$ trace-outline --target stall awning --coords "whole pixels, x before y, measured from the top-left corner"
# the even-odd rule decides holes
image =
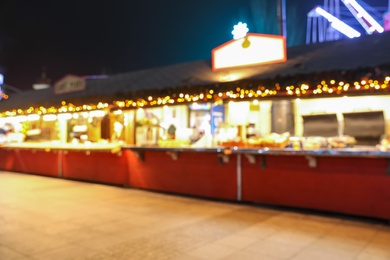
[[[279,88],[283,90],[290,86],[299,87],[303,85],[309,85],[314,89],[325,79],[352,83],[363,79],[378,78],[382,79],[390,74],[390,53],[387,48],[390,44],[390,31],[381,34],[365,36],[355,39],[346,39],[309,45],[289,47],[287,51],[287,62],[219,71],[212,71],[210,60],[204,60],[189,62],[113,75],[100,79],[87,79],[84,91],[56,94],[53,88],[23,92],[10,95],[8,99],[0,101],[0,113],[9,110],[25,109],[42,106],[46,108],[53,106],[58,107],[63,101],[79,105],[102,102],[111,102],[115,100],[136,99],[147,99],[151,96],[156,97],[177,96],[184,92],[190,94],[202,92],[206,93],[211,89],[223,93],[245,88],[263,94],[265,90]],[[305,95],[300,90],[299,95]]]

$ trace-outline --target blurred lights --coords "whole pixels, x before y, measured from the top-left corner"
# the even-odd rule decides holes
[[[68,120],[72,118],[72,114],[68,113],[63,113],[65,114],[60,114],[56,117],[60,120]]]
[[[233,38],[236,39],[240,39],[245,37],[249,30],[246,23],[239,22],[238,24],[233,27],[234,28],[232,32]]]
[[[106,114],[106,112],[101,110],[94,110],[96,111],[91,111],[89,114],[90,117],[104,117]]]
[[[47,115],[43,115],[42,119],[44,120],[42,121],[54,121],[58,118],[57,117],[55,114],[45,114]]]
[[[121,115],[122,114],[122,110],[116,110],[112,113],[116,115]]]
[[[290,85],[284,86],[279,83],[270,87],[259,85],[246,88],[233,86],[228,89],[220,90],[209,89],[196,93],[190,93],[180,92],[169,95],[161,96],[149,96],[132,100],[120,100],[114,101],[110,106],[108,103],[100,102],[96,104],[86,104],[78,106],[62,101],[60,107],[31,107],[27,109],[17,109],[0,113],[0,117],[4,117],[27,116],[23,118],[30,121],[39,120],[40,115],[57,115],[57,119],[64,119],[68,120],[72,117],[76,119],[80,116],[85,118],[92,117],[103,117],[108,112],[105,110],[111,107],[114,114],[118,114],[122,113],[122,109],[129,109],[158,106],[165,106],[186,103],[221,102],[226,101],[231,101],[239,99],[247,99],[257,103],[260,98],[287,97],[293,97],[298,98],[322,95],[346,95],[352,93],[379,91],[385,92],[389,91],[390,76],[386,76],[383,80],[363,79],[359,81],[349,82],[334,79],[328,80],[321,80],[319,84],[310,85],[307,83],[302,83],[298,85]]]
[[[37,114],[30,114],[32,115],[28,115],[27,118],[28,121],[38,121],[40,118],[41,117]]]

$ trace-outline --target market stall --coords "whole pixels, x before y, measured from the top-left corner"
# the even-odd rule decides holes
[[[359,38],[351,42],[343,41],[288,48],[288,59],[275,63],[244,67],[213,70],[209,61],[194,62],[88,80],[75,89],[73,83],[84,79],[73,76],[66,77],[60,81],[59,88],[22,92],[0,102],[0,127],[6,128],[6,140],[0,149],[0,169],[140,188],[173,193],[244,202],[256,202],[344,213],[379,218],[390,219],[389,200],[390,119],[390,54],[383,46],[390,42],[390,33]],[[370,53],[358,57],[355,53]]]

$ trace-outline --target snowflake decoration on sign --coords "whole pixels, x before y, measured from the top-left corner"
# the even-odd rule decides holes
[[[245,37],[249,30],[246,23],[239,22],[238,24],[234,26],[234,30],[232,32],[234,40],[235,39],[239,39]]]

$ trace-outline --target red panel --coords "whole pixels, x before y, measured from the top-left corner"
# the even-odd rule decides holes
[[[237,166],[236,156],[230,156],[230,161],[226,163],[218,163],[218,157],[216,153],[186,152],[179,152],[177,160],[175,160],[164,151],[144,151],[144,161],[138,158],[134,152],[126,150],[126,155],[129,162],[129,185],[133,187],[183,194],[230,200],[236,200],[237,196],[236,164]]]
[[[106,152],[93,152],[89,153],[85,152],[68,151],[68,153],[64,153],[63,158],[62,176],[65,178],[82,180],[119,185],[127,185],[128,181],[127,179],[128,175],[127,170],[127,162],[125,157],[119,154],[113,154]]]
[[[15,171],[15,154],[14,150],[5,149],[1,149],[0,147],[0,170],[13,171]]]
[[[42,150],[22,149],[15,149],[13,151],[15,155],[15,162],[13,170],[20,172],[37,174],[42,175],[53,176],[57,177],[59,170],[59,154],[56,152],[47,152]]]
[[[241,157],[242,183],[242,200],[247,201],[321,210],[381,218],[390,220],[390,176],[387,172],[389,161],[385,158],[337,157],[316,157],[316,167],[310,167],[308,159],[304,156],[267,155],[263,156],[257,155],[255,164],[251,164],[245,156]],[[136,153],[125,149],[122,156],[105,152],[82,152],[70,151],[66,154],[51,152],[17,149],[8,150],[0,148],[0,169],[45,175],[56,176],[62,171],[62,176],[66,178],[121,185],[180,194],[230,200],[237,200],[237,155],[230,155],[227,163],[218,160],[218,154],[210,152],[178,152],[176,161],[164,151],[145,150],[141,160]],[[62,157],[62,169],[58,163]],[[261,158],[265,158],[263,164]]]
[[[251,164],[243,158],[242,165],[242,180],[243,200],[289,206],[322,210],[380,218],[390,219],[390,175],[387,175],[387,160],[382,158],[326,157],[317,157],[317,167],[309,167],[307,159],[303,156],[265,156],[265,169],[260,168],[260,156],[255,164]]]

